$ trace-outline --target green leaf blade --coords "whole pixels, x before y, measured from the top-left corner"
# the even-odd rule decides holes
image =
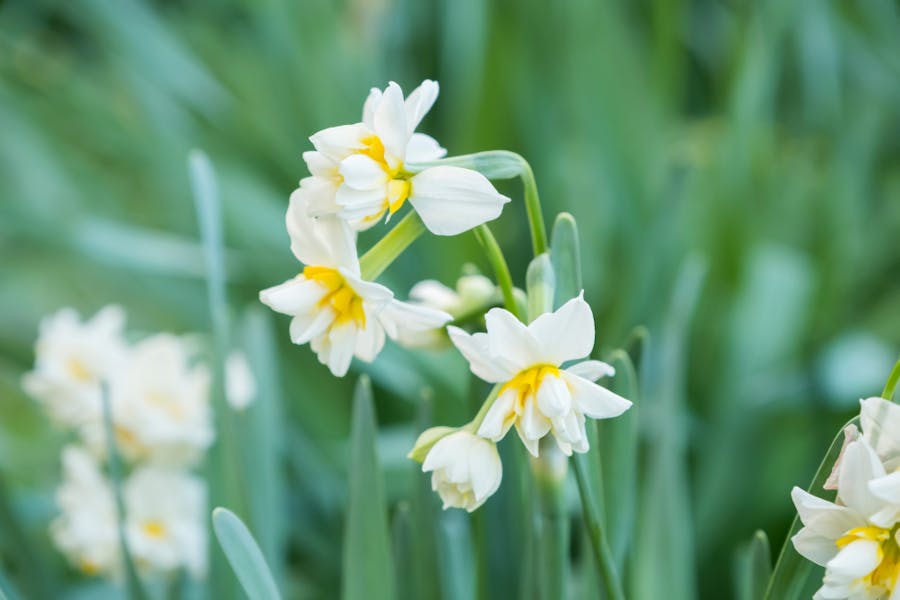
[[[233,512],[220,507],[214,510],[212,518],[214,531],[221,547],[227,559],[248,597],[252,600],[280,600],[281,597],[269,568],[258,545],[244,523]]]

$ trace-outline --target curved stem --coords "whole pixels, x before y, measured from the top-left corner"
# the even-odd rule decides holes
[[[881,397],[888,400],[892,400],[894,395],[895,390],[900,379],[900,360],[898,360],[890,373],[886,384],[881,394]]]
[[[589,540],[603,580],[607,597],[611,600],[624,600],[624,595],[612,552],[609,546],[603,530],[603,525],[595,503],[591,495],[582,461],[578,460],[573,460],[576,479],[581,500],[588,533]]]
[[[367,281],[373,281],[410,245],[425,231],[425,227],[421,219],[415,211],[410,211],[400,222],[360,258],[360,266],[362,278]]]
[[[548,247],[546,229],[543,217],[536,183],[532,168],[524,158],[520,157],[522,165],[520,176],[523,183],[525,204],[530,228],[534,256],[536,257],[546,252]]]
[[[473,230],[479,242],[486,252],[494,270],[497,282],[501,290],[506,308],[520,320],[522,320],[514,297],[512,280],[506,260],[498,243],[487,225],[481,225]]]

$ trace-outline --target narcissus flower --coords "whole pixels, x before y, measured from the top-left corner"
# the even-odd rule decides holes
[[[409,165],[439,159],[446,152],[434,139],[415,130],[438,96],[438,83],[427,79],[405,99],[399,86],[392,81],[385,90],[372,89],[364,105],[362,122],[323,130],[310,137],[316,151],[303,153],[312,176],[301,180],[300,192],[307,197],[312,215],[337,214],[358,230],[367,229],[386,216],[393,215],[408,201],[418,213],[427,228],[436,235],[456,235],[498,217],[509,198],[499,194],[489,180],[476,171],[450,166],[438,166],[415,171]]]
[[[483,504],[499,487],[502,477],[502,464],[495,443],[463,429],[441,437],[430,449],[425,457],[422,467],[423,472],[432,472],[432,489],[438,493],[443,501],[443,508],[464,508],[470,513]]]
[[[631,406],[631,402],[594,383],[597,379],[614,374],[614,369],[608,364],[590,359],[562,369],[563,363],[588,357],[594,345],[594,322],[590,307],[580,294],[552,313],[543,314],[527,326],[506,310],[498,308],[490,309],[485,318],[488,332],[471,335],[456,327],[447,327],[451,339],[470,364],[472,373],[489,382],[503,385],[478,430],[479,435],[495,441],[501,440],[513,424],[526,447],[532,455],[537,456],[539,439],[552,432],[560,449],[569,456],[573,452],[587,452],[588,444],[585,429],[585,417],[606,418],[618,416]]]
[[[118,449],[129,461],[146,461],[173,466],[188,466],[196,463],[210,446],[214,437],[209,393],[210,375],[205,365],[193,363],[191,354],[183,340],[170,334],[156,334],[141,341],[132,347],[128,359],[120,370],[111,375],[109,382],[110,404]],[[88,445],[102,455],[106,447],[106,432],[103,419],[97,419],[82,427],[82,434]]]
[[[472,311],[479,310],[483,311],[487,304],[498,295],[497,287],[488,277],[477,274],[463,276],[457,281],[456,289],[452,289],[435,280],[425,280],[414,285],[409,294],[410,301],[421,306],[425,306],[446,312],[456,319]],[[450,344],[443,328],[409,334],[400,338],[398,342],[406,347],[415,348],[440,349]]]
[[[356,251],[354,235],[342,221],[332,217],[310,217],[304,196],[296,190],[291,198],[286,220],[294,256],[306,266],[295,278],[260,292],[260,300],[275,311],[292,316],[289,335],[295,344],[309,343],[321,361],[338,377],[346,374],[353,356],[365,361],[372,361],[383,348],[385,336],[396,338],[407,332],[422,331],[441,327],[452,319],[444,312],[397,301],[389,289],[379,284],[362,280]]]
[[[44,407],[54,420],[65,426],[74,427],[101,415],[101,382],[122,366],[128,351],[123,337],[124,313],[119,306],[106,306],[88,321],[82,321],[77,312],[69,307],[43,319],[40,325],[40,333],[35,347],[36,357],[34,369],[23,377],[23,388]]]
[[[823,585],[815,595],[813,600],[861,599],[884,600],[896,600],[900,595],[898,580],[900,576],[900,540],[898,536],[897,507],[891,500],[887,500],[875,483],[885,477],[885,470],[878,456],[865,439],[858,439],[846,447],[839,471],[837,501],[833,503],[814,496],[798,488],[794,488],[792,496],[804,528],[791,539],[798,553],[826,569]]]

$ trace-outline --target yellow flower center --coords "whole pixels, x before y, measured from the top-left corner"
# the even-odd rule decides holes
[[[184,419],[185,415],[185,411],[183,407],[176,398],[169,394],[154,392],[149,392],[146,397],[146,401],[150,404],[154,405],[166,412],[174,419],[179,421]]]
[[[94,576],[99,574],[100,570],[99,565],[87,559],[83,559],[78,562],[78,566],[83,573],[89,576]]]
[[[143,533],[149,537],[155,539],[162,539],[166,534],[166,527],[160,522],[151,520],[143,523],[142,528]]]
[[[885,594],[892,592],[900,579],[900,548],[896,538],[900,524],[890,530],[874,526],[860,527],[851,530],[835,542],[838,548],[843,548],[853,542],[861,540],[873,541],[878,543],[878,566],[864,578],[864,582],[870,591]]]
[[[386,161],[384,145],[377,135],[372,135],[360,140],[365,148],[359,152],[378,162],[389,178],[388,187],[388,193],[381,214],[373,216],[370,219],[378,219],[385,209],[392,215],[400,209],[411,193],[411,186],[408,173],[404,172],[402,162],[393,167]]]
[[[355,323],[358,328],[365,328],[366,322],[366,317],[363,305],[363,300],[347,282],[338,270],[326,267],[314,266],[306,266],[302,274],[306,279],[313,280],[323,286],[327,291],[319,301],[317,306],[321,309],[329,307],[335,312],[335,324]]]
[[[75,379],[82,382],[87,382],[93,380],[94,376],[88,367],[80,359],[73,357],[69,357],[66,363],[66,366],[71,376]]]
[[[531,396],[536,395],[545,377],[557,377],[561,374],[559,368],[553,365],[545,364],[540,364],[528,368],[518,373],[501,387],[498,396],[510,390],[516,390],[517,397],[512,409],[505,419],[505,425],[509,425],[519,415],[523,413],[526,400]]]

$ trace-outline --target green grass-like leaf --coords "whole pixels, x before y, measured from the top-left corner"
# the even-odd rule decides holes
[[[213,510],[212,521],[216,537],[240,583],[250,600],[280,600],[281,597],[270,570],[260,549],[246,525],[233,512],[220,507]]]
[[[748,545],[740,553],[736,562],[736,570],[737,596],[738,600],[762,600],[764,596],[772,572],[771,551],[768,538],[764,531],[758,530]]]

